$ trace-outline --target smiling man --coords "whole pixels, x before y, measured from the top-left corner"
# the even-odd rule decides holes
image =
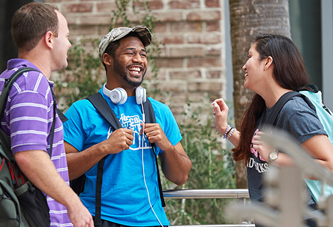
[[[140,86],[143,80],[148,66],[146,47],[151,43],[151,33],[145,26],[137,26],[133,28],[121,27],[115,28],[102,38],[99,48],[99,56],[106,69],[107,83],[98,91],[116,115],[123,128],[113,130],[107,121],[102,117],[88,100],[82,100],[73,104],[66,113],[68,120],[64,125],[65,139],[65,146],[69,168],[70,178],[74,179],[85,173],[86,178],[84,190],[79,196],[93,216],[99,215],[95,213],[96,199],[96,189],[97,163],[105,157],[101,194],[101,226],[105,227],[126,226],[168,226],[169,222],[163,209],[159,192],[157,169],[155,161],[156,156],[160,156],[163,172],[168,179],[178,185],[183,185],[186,181],[191,167],[191,163],[180,142],[182,138],[177,124],[168,106],[148,97],[153,108],[157,123],[144,123],[143,104],[146,100],[145,89]],[[155,143],[157,149],[153,151],[151,143]]]

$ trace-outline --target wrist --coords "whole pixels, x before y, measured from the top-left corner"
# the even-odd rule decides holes
[[[224,131],[223,135],[223,139],[226,139],[227,135],[230,131],[232,128],[230,125],[227,125],[224,130],[223,128],[222,131],[223,133]]]
[[[278,158],[279,153],[276,149],[275,151],[269,153],[268,158],[268,163],[272,163],[273,162]]]

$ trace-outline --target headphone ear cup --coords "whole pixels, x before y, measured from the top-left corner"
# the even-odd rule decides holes
[[[140,86],[141,87],[137,87],[136,90],[136,101],[138,105],[139,103],[139,105],[144,103],[145,101],[146,103],[146,89]]]
[[[117,88],[113,89],[110,93],[110,96],[109,96],[111,100],[114,104],[123,104],[125,103],[127,99],[127,95],[126,91],[122,88]]]

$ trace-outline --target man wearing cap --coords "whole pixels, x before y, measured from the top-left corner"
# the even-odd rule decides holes
[[[106,70],[107,80],[99,92],[114,112],[123,127],[114,131],[88,100],[80,100],[73,104],[66,113],[68,120],[64,125],[65,138],[65,146],[70,174],[70,178],[74,179],[85,173],[86,178],[84,190],[80,195],[81,200],[91,213],[95,217],[95,207],[97,164],[102,158],[106,157],[103,169],[103,176],[101,196],[101,212],[102,226],[168,226],[169,224],[161,203],[157,178],[157,168],[155,162],[155,156],[159,155],[163,172],[168,179],[178,185],[186,183],[191,166],[191,162],[180,143],[181,139],[180,131],[169,107],[149,97],[155,113],[156,123],[144,123],[143,104],[145,100],[145,89],[140,87],[148,66],[146,47],[151,43],[151,33],[145,26],[137,26],[133,28],[121,27],[115,28],[102,38],[99,48],[99,56]],[[155,143],[157,147],[155,154],[150,143]]]

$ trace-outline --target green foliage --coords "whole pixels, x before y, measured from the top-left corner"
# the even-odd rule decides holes
[[[192,168],[189,174],[189,178],[185,185],[187,189],[226,189],[235,188],[235,166],[229,151],[222,149],[219,133],[213,127],[214,122],[213,115],[206,110],[211,110],[211,105],[208,99],[205,99],[200,107],[196,108],[192,107],[189,102],[188,106],[190,110],[184,114],[185,120],[180,126],[181,132],[183,137],[182,144],[192,162]],[[230,223],[230,220],[226,221],[223,214],[223,210],[226,204],[232,200],[228,199],[191,199],[183,200],[166,200],[166,209],[167,215],[172,225],[213,224]],[[172,184],[166,180],[163,182],[166,188],[172,188]]]

